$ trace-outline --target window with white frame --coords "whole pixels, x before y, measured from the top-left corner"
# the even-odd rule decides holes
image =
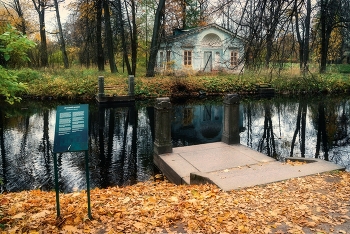
[[[166,52],[166,62],[170,62],[171,58],[171,52],[172,51],[168,50]]]
[[[184,53],[184,65],[187,66],[191,66],[192,64],[192,51],[188,50],[185,50]]]
[[[163,51],[160,51],[159,54],[159,62],[158,67],[163,67],[164,59],[164,55]]]
[[[238,65],[238,61],[239,55],[238,51],[231,51],[230,62],[231,66],[236,66]]]

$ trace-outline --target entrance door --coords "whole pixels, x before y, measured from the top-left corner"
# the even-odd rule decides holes
[[[205,51],[204,54],[204,67],[203,71],[206,72],[211,72],[212,70],[212,52],[210,51]]]

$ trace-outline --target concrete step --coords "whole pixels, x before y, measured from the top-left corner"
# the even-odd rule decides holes
[[[240,144],[234,145],[228,145],[222,142],[213,143],[198,145],[174,148],[172,153],[157,155],[154,156],[154,163],[171,182],[178,184],[192,184],[213,183],[225,191],[275,182],[297,177],[304,176],[336,170],[345,170],[345,168],[329,162],[320,159],[290,158],[290,160],[305,161],[305,164],[294,164],[279,162],[274,159]]]

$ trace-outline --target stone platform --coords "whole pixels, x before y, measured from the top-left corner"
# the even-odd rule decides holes
[[[329,162],[320,159],[291,157],[293,158],[286,158],[292,161],[304,161],[307,163],[300,165],[293,165],[289,163],[283,163],[240,144],[235,144],[229,145],[222,142],[204,144],[173,148],[171,153],[166,153],[158,155],[154,155],[154,163],[170,181],[176,184],[195,184],[210,183],[215,184],[223,190],[228,191],[241,188],[259,185],[305,176],[337,170],[345,170],[345,168]]]

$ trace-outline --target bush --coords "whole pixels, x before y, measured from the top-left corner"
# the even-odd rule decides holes
[[[27,86],[22,83],[17,81],[17,76],[15,72],[7,70],[1,66],[0,67],[0,96],[5,97],[6,102],[12,104],[16,101],[20,101],[22,99],[16,95],[23,93],[22,92],[26,91],[26,87]]]

